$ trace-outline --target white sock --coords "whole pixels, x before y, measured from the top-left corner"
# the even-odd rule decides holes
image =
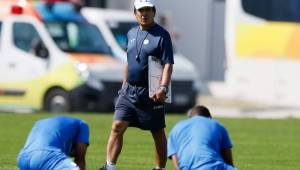
[[[165,168],[161,168],[158,166],[156,166],[156,169],[165,170]]]
[[[107,170],[116,170],[116,165],[114,163],[107,161],[106,160]]]

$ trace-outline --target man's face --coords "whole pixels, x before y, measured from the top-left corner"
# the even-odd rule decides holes
[[[145,8],[141,8],[137,10],[135,10],[135,15],[137,20],[141,26],[147,28],[153,25],[154,21],[155,13],[154,8],[150,7],[143,7]]]

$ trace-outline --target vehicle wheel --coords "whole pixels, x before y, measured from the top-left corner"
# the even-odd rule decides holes
[[[49,112],[70,112],[71,110],[70,96],[69,95],[65,90],[59,89],[54,89],[50,91],[46,94],[46,96],[44,102],[44,109]]]

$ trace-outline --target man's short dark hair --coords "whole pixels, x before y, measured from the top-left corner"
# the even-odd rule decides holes
[[[208,108],[202,105],[199,105],[194,107],[189,111],[188,116],[190,117],[194,117],[192,116],[198,115],[203,116],[208,118],[212,118],[212,117]]]

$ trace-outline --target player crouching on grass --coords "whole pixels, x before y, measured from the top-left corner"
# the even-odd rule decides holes
[[[86,166],[85,157],[88,145],[89,145],[89,128],[87,124],[83,121],[79,119],[70,117],[62,116],[56,116],[45,119],[37,121],[34,125],[26,141],[25,145],[19,154],[18,159],[18,165],[21,170],[63,170],[61,169],[70,170],[85,170]],[[75,157],[73,162],[69,157]]]
[[[188,115],[189,119],[181,121],[176,124],[171,131],[169,135],[168,144],[168,157],[172,159],[174,168],[176,170],[237,170],[233,166],[233,161],[231,149],[232,148],[232,144],[227,131],[223,125],[212,119],[211,115],[208,109],[204,106],[197,106],[192,108]]]

